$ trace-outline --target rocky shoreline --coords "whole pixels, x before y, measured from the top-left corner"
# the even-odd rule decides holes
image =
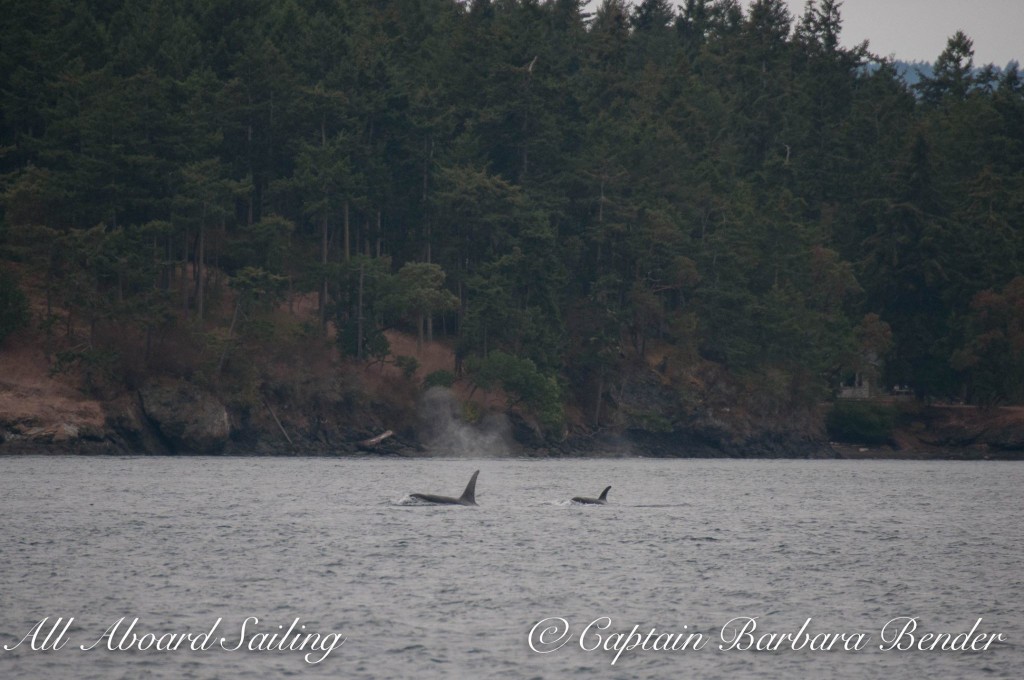
[[[26,351],[10,356],[9,370],[0,379],[0,455],[226,455],[337,456],[596,457],[731,458],[1024,460],[1024,407],[978,408],[969,406],[874,402],[864,406],[887,411],[892,430],[882,441],[852,440],[835,441],[825,427],[832,404],[781,407],[777,402],[722,388],[723,381],[704,380],[718,386],[679,399],[679,391],[670,389],[654,370],[637,370],[604,414],[601,429],[588,428],[569,418],[562,432],[545,432],[527,413],[508,407],[506,398],[463,389],[423,388],[403,376],[333,368],[318,374],[268,373],[248,391],[165,375],[148,377],[132,389],[123,385],[90,391],[68,376],[47,376],[45,361]],[[384,432],[393,432],[381,442],[366,443]],[[367,385],[374,376],[380,383],[373,389]]]
[[[557,439],[545,437],[518,413],[501,414],[489,423],[459,423],[459,444],[441,439],[431,429],[437,421],[409,426],[370,449],[360,444],[382,431],[385,423],[367,418],[363,428],[317,418],[312,426],[286,411],[280,421],[269,403],[262,417],[226,407],[214,394],[180,381],[161,380],[108,402],[89,402],[70,412],[0,414],[0,455],[243,455],[322,456],[381,455],[408,457],[471,455],[480,450],[495,456],[546,457],[778,458],[821,459],[979,460],[1024,460],[1024,414],[1003,409],[992,411],[947,407],[927,407],[890,442],[883,445],[832,442],[804,433],[788,434],[781,430],[740,433],[719,422],[715,427],[678,427],[668,431],[652,431],[633,426],[614,431],[568,433]]]

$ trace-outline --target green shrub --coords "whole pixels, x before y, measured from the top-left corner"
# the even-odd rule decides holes
[[[830,438],[836,441],[876,445],[891,442],[895,418],[895,411],[888,405],[869,402],[847,401],[838,401],[833,406],[826,419],[826,426]]]
[[[471,401],[467,401],[461,404],[462,420],[465,422],[471,424],[476,424],[480,422],[484,415],[479,405]]]
[[[406,379],[411,379],[419,367],[419,362],[415,357],[403,355],[397,355],[395,358],[395,365],[399,368]]]

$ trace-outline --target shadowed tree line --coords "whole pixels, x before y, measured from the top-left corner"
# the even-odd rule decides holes
[[[155,342],[172,328],[206,337],[219,375],[245,333],[259,335],[259,318],[302,292],[316,303],[307,331],[316,337],[335,327],[339,350],[361,361],[390,355],[383,330],[394,327],[455,347],[456,367],[482,387],[501,385],[554,428],[570,404],[587,424],[600,427],[626,376],[645,361],[682,387],[710,366],[797,404],[818,401],[855,372],[874,371],[883,383],[909,385],[920,395],[986,403],[1024,399],[1024,283],[1024,88],[1016,68],[977,67],[969,38],[958,32],[913,89],[865,45],[842,48],[840,2],[812,0],[794,17],[781,0],[757,0],[744,10],[735,0],[603,1],[590,12],[578,0],[253,0],[3,1],[0,13],[0,172],[3,176],[0,257],[38,284],[47,309],[39,321],[70,358],[109,356],[133,342],[149,367]],[[27,317],[14,279],[5,273],[0,322],[14,327]]]

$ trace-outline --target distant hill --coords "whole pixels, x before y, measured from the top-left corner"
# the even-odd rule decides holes
[[[922,77],[930,78],[934,78],[934,70],[931,63],[918,61],[908,62],[898,60],[894,62],[898,73],[908,86],[912,86],[921,81]]]
[[[907,85],[912,87],[918,83],[924,78],[933,78],[935,74],[933,66],[931,62],[918,61],[909,61],[897,60],[893,62],[899,75]],[[1004,67],[993,66],[994,73],[998,76],[1013,67],[1020,67],[1016,61],[1012,61]],[[974,74],[980,74],[987,65],[973,69]],[[872,64],[867,67],[871,71],[877,68],[877,64]]]

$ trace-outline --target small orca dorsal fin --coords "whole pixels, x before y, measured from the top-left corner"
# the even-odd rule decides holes
[[[465,490],[460,498],[460,502],[473,505],[476,505],[475,498],[475,486],[477,478],[479,474],[479,470],[477,470],[472,476]]]
[[[599,500],[606,501],[606,498],[611,486],[607,486],[602,492],[599,497]]]

